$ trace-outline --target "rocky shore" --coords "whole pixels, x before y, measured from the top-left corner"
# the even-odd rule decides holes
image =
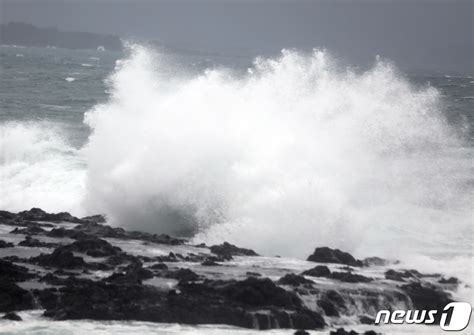
[[[347,252],[326,247],[318,247],[304,260],[260,256],[256,251],[238,247],[226,242],[219,245],[191,245],[187,240],[174,237],[127,230],[108,226],[104,217],[99,215],[79,219],[68,213],[53,214],[34,208],[20,213],[0,212],[0,318],[18,321],[22,320],[15,312],[35,309],[42,310],[44,317],[54,320],[130,320],[186,324],[221,324],[257,329],[288,328],[304,334],[304,330],[324,329],[335,334],[355,334],[334,326],[345,324],[347,329],[356,324],[374,324],[372,334],[378,332],[374,320],[377,311],[384,309],[441,309],[452,299],[448,291],[454,291],[461,282],[454,277],[445,278],[438,274],[423,274],[414,269],[400,269],[396,262],[375,257],[358,260]]]

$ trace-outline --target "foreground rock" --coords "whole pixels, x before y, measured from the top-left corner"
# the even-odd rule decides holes
[[[187,244],[186,240],[163,235],[129,231],[104,225],[105,217],[99,215],[79,219],[67,213],[50,214],[35,208],[18,214],[0,211],[0,225],[6,225],[5,241],[0,240],[0,252],[7,256],[0,258],[0,312],[7,313],[35,308],[45,310],[44,315],[55,320],[82,319],[107,320],[134,320],[194,324],[221,324],[260,329],[284,328],[301,329],[299,333],[304,334],[304,329],[321,329],[349,319],[362,324],[372,324],[378,310],[398,308],[441,309],[452,299],[447,290],[454,290],[463,283],[458,278],[424,274],[412,269],[388,269],[387,265],[395,263],[376,257],[358,260],[347,252],[326,247],[316,248],[308,261],[326,264],[312,264],[302,260],[261,257],[253,250],[233,245],[227,242],[212,246]],[[341,334],[352,333],[343,329],[332,330]],[[16,318],[14,314],[8,314],[11,321]],[[6,241],[21,241],[14,244]]]
[[[247,328],[270,329],[278,325],[282,328],[295,327],[309,329],[316,329],[324,327],[324,320],[318,313],[308,310],[296,295],[277,286],[270,279],[260,279],[250,278],[244,281],[205,281],[201,283],[180,283],[180,292],[172,291],[164,293],[151,287],[129,283],[114,284],[103,282],[83,281],[71,282],[65,287],[59,289],[55,297],[48,297],[48,307],[44,315],[58,320],[75,319],[116,320],[132,320],[192,324],[227,324]]]

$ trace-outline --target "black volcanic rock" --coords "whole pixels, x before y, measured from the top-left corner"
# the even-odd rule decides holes
[[[280,287],[276,286],[274,282],[267,278],[263,278],[261,279],[253,277],[248,277],[246,280],[237,282],[234,284],[228,285],[224,290],[227,297],[228,297],[235,301],[239,301],[241,303],[253,306],[264,306],[266,305],[282,307],[293,309],[303,306],[300,300],[294,292],[289,292]]]
[[[43,266],[50,267],[54,267],[64,269],[82,268],[86,266],[86,264],[82,257],[75,256],[71,251],[67,251],[61,247],[56,249],[50,254],[42,254],[32,259],[33,262]]]
[[[50,291],[43,293],[43,300],[48,306],[44,315],[58,320],[75,319],[114,320],[137,320],[157,322],[192,324],[225,324],[249,328],[256,326],[260,329],[273,327],[278,323],[282,327],[288,328],[292,325],[299,328],[314,329],[324,327],[324,321],[319,314],[303,308],[300,300],[293,294],[275,286],[270,280],[264,280],[235,282],[209,281],[200,284],[188,283],[180,284],[180,294],[173,290],[167,294],[159,291],[153,287],[133,284],[124,284],[118,285],[113,283],[95,282],[88,280],[75,280],[60,288],[56,292]],[[254,289],[253,295],[259,295],[259,298],[243,299],[240,294],[247,289]],[[253,315],[260,314],[264,308],[268,317],[253,317]],[[290,295],[292,298],[282,299],[281,295]],[[61,299],[54,299],[55,294]]]
[[[83,222],[94,223],[104,223],[106,222],[106,218],[104,215],[100,215],[100,214],[98,215],[94,215],[81,218],[82,223]]]
[[[298,330],[294,332],[294,335],[310,335],[309,333],[304,330]]]
[[[52,243],[42,242],[39,240],[28,235],[24,238],[26,239],[18,243],[19,246],[29,247],[36,248],[42,247],[49,248],[53,248],[59,246],[56,244]]]
[[[452,284],[456,285],[459,284],[459,280],[455,277],[451,277],[447,279],[445,278],[441,278],[438,282],[438,283],[443,284]]]
[[[38,226],[29,226],[25,228],[16,228],[12,231],[9,233],[16,234],[35,235],[41,235],[45,233],[46,231],[40,227]]]
[[[25,281],[35,277],[34,275],[29,273],[27,268],[17,265],[3,259],[0,259],[0,279],[3,279],[16,282],[21,281]]]
[[[297,286],[302,285],[312,285],[313,283],[312,281],[307,279],[302,276],[296,274],[290,273],[291,274],[287,274],[278,280],[278,284],[283,285]]]
[[[400,287],[410,298],[412,302],[415,309],[422,310],[439,310],[435,317],[435,323],[439,325],[442,310],[448,303],[452,302],[450,294],[433,285],[427,284],[422,284],[418,282],[411,282],[411,283],[404,285]]]
[[[22,318],[17,314],[13,312],[7,312],[2,318],[2,319],[14,321],[22,321]]]
[[[365,283],[373,281],[373,279],[362,275],[356,274],[354,274],[350,272],[332,272],[329,277],[329,278],[334,279],[345,282],[354,283]]]
[[[219,245],[215,245],[210,247],[211,252],[219,256],[226,258],[232,258],[232,256],[258,256],[258,254],[254,251],[250,249],[242,248],[240,248],[227,242],[222,243],[224,244]]]
[[[347,331],[343,328],[338,328],[338,329],[334,331],[330,331],[329,335],[358,335],[359,333],[353,330],[349,331]]]
[[[361,261],[357,260],[350,254],[342,251],[338,249],[333,249],[326,247],[320,247],[316,248],[312,255],[311,255],[306,259],[309,261],[323,263],[335,263],[348,265],[353,266],[361,266],[363,265]]]
[[[9,248],[15,246],[12,243],[1,240],[0,241],[0,248]]]
[[[22,310],[32,309],[34,305],[32,295],[28,291],[21,288],[19,286],[3,277],[0,277],[0,312],[8,312]]]
[[[328,277],[331,273],[328,267],[326,266],[319,265],[315,267],[306,271],[302,272],[302,275],[310,276],[315,277]]]
[[[92,236],[85,236],[79,238],[74,242],[61,248],[68,251],[85,253],[90,256],[95,257],[102,257],[113,256],[117,255],[123,251],[118,247],[113,246],[108,242],[102,239]]]
[[[392,269],[385,271],[385,278],[391,280],[404,282],[406,278],[407,279],[411,278],[415,279],[424,276],[417,271],[415,270],[410,270],[396,271]]]
[[[27,211],[20,212],[16,215],[23,220],[36,221],[42,221],[63,222],[79,223],[82,221],[77,218],[66,212],[56,213],[48,213],[38,208],[33,208]]]
[[[199,276],[194,272],[192,270],[183,268],[184,269],[180,269],[173,271],[169,271],[166,275],[166,277],[171,278],[173,278],[183,282],[194,281],[198,280]]]

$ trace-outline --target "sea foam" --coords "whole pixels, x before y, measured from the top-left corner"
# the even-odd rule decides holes
[[[212,243],[225,240],[255,249],[263,254],[308,255],[317,245],[327,245],[355,251],[362,245],[378,246],[386,254],[397,254],[405,247],[414,249],[413,238],[405,240],[405,236],[413,236],[430,250],[459,236],[467,237],[466,246],[472,245],[472,227],[470,222],[472,194],[470,163],[471,152],[443,118],[443,101],[439,92],[431,86],[414,87],[390,62],[378,59],[369,70],[352,70],[341,66],[324,50],[315,50],[310,54],[286,49],[277,58],[258,58],[244,75],[225,68],[209,69],[198,74],[187,74],[165,61],[150,49],[136,45],[130,47],[129,57],[117,63],[116,70],[108,80],[111,95],[107,102],[97,105],[86,113],[85,121],[93,131],[83,151],[88,165],[83,205],[88,212],[105,212],[112,224],[156,232],[192,236],[197,241]]]

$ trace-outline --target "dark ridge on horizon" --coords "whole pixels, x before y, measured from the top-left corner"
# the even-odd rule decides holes
[[[31,24],[19,22],[11,22],[9,23],[0,25],[0,43],[5,45],[18,45],[32,47],[43,47],[52,46],[70,49],[96,49],[101,46],[108,50],[119,50],[123,47],[119,36],[113,35],[99,34],[87,32],[70,32],[62,31],[55,27],[41,28]]]

